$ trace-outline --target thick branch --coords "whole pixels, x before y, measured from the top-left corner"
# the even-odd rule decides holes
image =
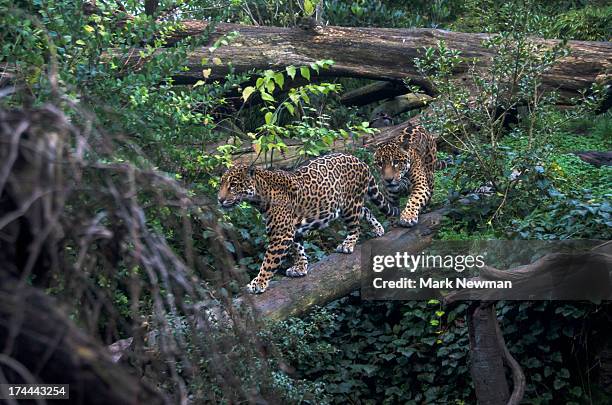
[[[378,81],[347,92],[342,95],[340,99],[341,103],[348,106],[360,106],[372,103],[381,100],[395,97],[409,92],[403,82],[385,81]]]

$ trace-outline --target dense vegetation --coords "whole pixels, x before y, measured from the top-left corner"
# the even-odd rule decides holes
[[[192,197],[214,202],[220,173],[231,162],[233,151],[249,149],[280,162],[289,138],[301,141],[297,153],[303,159],[325,153],[336,139],[351,139],[374,131],[368,123],[372,106],[346,108],[338,101],[340,93],[368,84],[364,79],[319,80],[318,72],[334,63],[330,60],[283,70],[228,74],[223,81],[203,80],[193,84],[176,83],[171,77],[182,70],[186,53],[207,43],[207,37],[183,39],[160,55],[154,50],[163,47],[184,18],[195,18],[263,25],[294,26],[311,10],[313,2],[292,0],[160,1],[155,16],[144,15],[141,1],[97,2],[93,13],[80,1],[49,0],[27,1],[0,0],[0,57],[21,89],[0,99],[5,106],[56,104],[76,123],[84,122],[83,111],[90,113],[99,134],[113,134],[113,155],[104,157],[107,163],[130,163],[143,170],[159,170],[186,187]],[[572,151],[612,151],[612,114],[597,109],[606,89],[595,87],[570,109],[556,109],[554,94],[540,99],[532,91],[546,69],[566,53],[563,45],[547,53],[526,45],[518,54],[505,43],[528,43],[528,35],[565,39],[609,41],[612,30],[612,8],[607,1],[522,1],[500,2],[491,0],[324,1],[323,18],[331,25],[393,27],[435,27],[459,31],[502,33],[488,44],[501,56],[481,84],[481,99],[503,95],[513,110],[519,100],[534,100],[509,123],[494,119],[467,102],[467,89],[449,82],[445,76],[462,56],[442,45],[427,50],[418,62],[423,74],[439,87],[438,105],[426,115],[426,124],[444,139],[438,157],[454,162],[436,174],[436,189],[431,208],[452,204],[453,211],[436,235],[440,239],[610,239],[612,232],[612,171],[609,166],[596,167],[581,161]],[[265,325],[256,333],[267,345],[263,362],[259,348],[254,351],[218,346],[236,368],[234,380],[256,388],[263,397],[294,403],[378,403],[383,395],[389,403],[471,403],[475,400],[469,372],[465,304],[445,308],[438,302],[366,302],[356,292],[302,317]],[[533,403],[603,403],[610,400],[590,370],[612,330],[608,303],[505,302],[498,309],[506,342],[527,373],[526,401]],[[215,258],[215,232],[196,220],[191,249],[196,252],[195,274],[225,294],[238,294],[245,280],[257,272],[265,247],[265,231],[260,214],[246,203],[230,213],[216,213],[228,238],[223,245],[236,259],[237,279],[230,277]],[[113,303],[94,328],[108,342],[130,336],[134,313],[131,293],[123,281],[133,270],[120,260],[113,275],[91,273],[92,281],[106,290]],[[141,197],[150,229],[164,236],[179,253],[187,248],[180,226],[184,212],[175,207],[152,204],[152,192]],[[194,362],[197,372],[186,373],[187,391],[209,402],[233,397],[209,361]],[[305,246],[312,261],[325,255],[336,245],[340,231],[336,227],[310,235]],[[457,198],[482,185],[494,183],[503,191],[465,206],[453,205]],[[495,86],[495,80],[508,76],[509,61],[525,66],[521,86],[508,92]],[[135,46],[143,46],[143,64],[137,69],[127,69],[115,56]],[[192,355],[206,357],[179,318],[170,321]],[[59,278],[48,290],[78,308]],[[145,319],[154,302],[146,292],[139,297],[138,310]],[[71,208],[77,210],[79,204],[95,210],[96,201],[76,201]],[[351,151],[371,162],[371,151],[357,148]],[[202,69],[225,62],[214,58],[202,62]],[[304,85],[286,90],[295,77],[303,79]],[[220,48],[233,40],[231,34],[213,45]],[[164,375],[145,375],[155,383],[165,382]],[[469,132],[457,122],[470,122]],[[169,393],[178,388],[167,382]],[[465,147],[454,147],[461,138]]]

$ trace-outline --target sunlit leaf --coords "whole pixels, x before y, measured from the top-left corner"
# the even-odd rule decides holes
[[[255,88],[251,86],[249,86],[243,89],[242,96],[243,100],[246,102],[251,95],[255,90]]]
[[[296,72],[296,68],[293,66],[287,66],[286,69],[286,71],[289,77],[291,77],[291,79],[295,79]]]

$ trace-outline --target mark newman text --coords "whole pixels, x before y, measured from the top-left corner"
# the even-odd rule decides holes
[[[462,288],[473,289],[512,289],[512,281],[479,280],[466,278],[461,278],[437,280],[432,278],[422,278],[417,280],[404,277],[397,280],[385,280],[382,278],[373,278],[373,284],[374,288],[381,289],[421,289],[425,288],[442,289],[458,289]]]

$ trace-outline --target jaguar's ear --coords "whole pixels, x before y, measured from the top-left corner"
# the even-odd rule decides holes
[[[250,165],[247,172],[249,177],[252,177],[255,173],[256,168],[255,165]]]
[[[400,149],[404,151],[404,152],[408,152],[411,141],[411,137],[409,136],[404,136],[401,140],[399,145]]]

